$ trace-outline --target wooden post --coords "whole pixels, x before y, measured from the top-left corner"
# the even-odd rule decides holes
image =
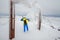
[[[40,31],[41,27],[41,11],[39,14],[39,28],[38,28]]]
[[[12,40],[15,36],[15,7],[13,10],[13,4],[12,0],[10,0],[10,22],[9,33],[9,39]]]

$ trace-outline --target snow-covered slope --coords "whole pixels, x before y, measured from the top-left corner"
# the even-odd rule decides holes
[[[9,18],[7,17],[0,17],[0,40],[9,40]]]
[[[31,21],[30,20],[28,24],[29,28],[29,31],[28,32],[24,32],[23,29],[23,21],[20,21],[22,17],[18,16],[16,16],[16,20],[15,23],[16,21],[15,25],[16,23],[15,28],[15,38],[13,40],[60,40],[60,30],[59,32],[57,29],[60,28],[59,22],[60,24],[60,18],[56,17],[46,17],[44,16],[42,17],[41,30],[38,30],[37,20]],[[9,40],[9,18],[7,17],[0,17],[0,40]],[[53,25],[55,29],[54,29],[50,26]],[[59,38],[59,39],[58,39],[58,38]]]

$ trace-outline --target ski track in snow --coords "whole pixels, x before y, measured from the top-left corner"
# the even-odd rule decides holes
[[[50,26],[52,26],[50,24],[52,24],[54,27],[57,28],[57,29],[60,28],[59,21],[60,21],[60,18],[54,18],[54,17],[42,17],[41,30],[38,30],[38,26],[37,26],[37,23],[36,23],[37,21],[35,21],[35,18],[34,21],[29,21],[28,26],[29,26],[29,31],[28,32],[25,32],[23,31],[23,21],[20,21],[22,17],[19,16],[16,16],[16,19],[15,19],[16,21],[15,21],[16,22],[15,24],[17,25],[15,25],[15,32],[16,34],[15,34],[15,37],[14,40],[60,40],[59,37],[60,37],[60,32],[56,30],[51,28]],[[9,18],[4,18],[4,17],[0,18],[0,40],[9,40]],[[48,21],[48,20],[50,20]],[[49,22],[50,21],[50,22]]]

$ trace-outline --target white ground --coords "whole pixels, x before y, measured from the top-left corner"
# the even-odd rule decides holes
[[[15,29],[16,33],[15,31],[16,35],[15,33],[15,39],[12,40],[60,40],[60,39],[57,38],[60,37],[60,31],[57,31],[58,28],[60,28],[60,18],[56,17],[44,17],[43,15],[42,19],[41,30],[39,30],[38,31],[37,22],[35,19],[33,22],[33,20],[28,23],[29,29],[29,31],[27,32],[23,32],[23,22],[19,20],[23,17],[17,16],[16,19],[16,23],[15,27],[16,25]],[[0,40],[9,40],[9,18],[7,17],[0,17]],[[53,25],[56,29],[54,29],[51,27],[49,26]]]

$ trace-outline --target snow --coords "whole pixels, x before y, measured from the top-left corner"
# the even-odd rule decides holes
[[[37,20],[33,19],[31,22],[30,20],[28,24],[29,28],[29,31],[28,32],[24,32],[23,29],[23,21],[20,21],[22,17],[20,16],[16,16],[15,23],[16,21],[15,25],[16,23],[15,28],[15,38],[12,40],[60,40],[59,37],[60,39],[60,31],[56,30],[59,28],[60,28],[60,23],[59,25],[60,21],[60,18],[56,17],[50,17],[42,16],[42,20],[41,18],[42,21],[41,26],[41,30],[38,30]],[[9,17],[0,17],[0,40],[9,40]],[[56,29],[54,29],[51,27],[49,26],[53,25]],[[33,20],[34,20],[34,21],[33,22]]]
[[[9,18],[7,17],[0,17],[0,40],[8,40],[9,38]]]

